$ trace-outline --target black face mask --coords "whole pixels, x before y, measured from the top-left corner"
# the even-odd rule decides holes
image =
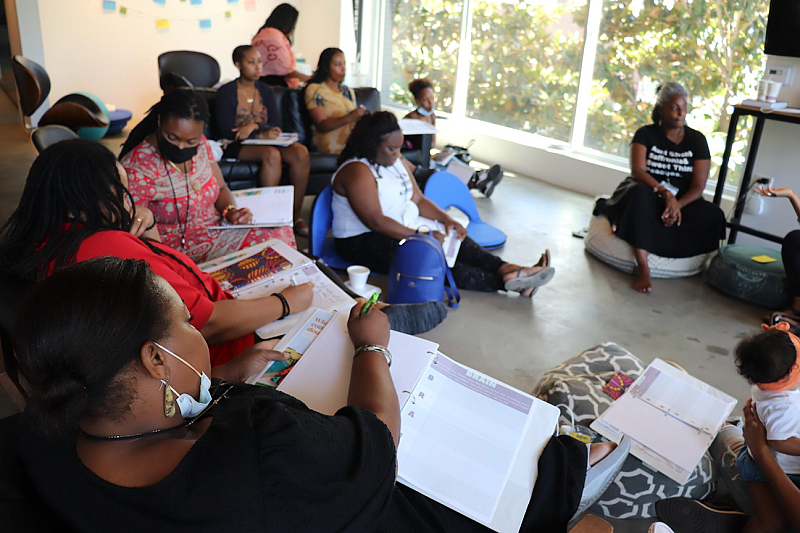
[[[174,144],[168,141],[160,134],[158,133],[157,140],[159,150],[162,156],[173,163],[180,164],[191,160],[196,154],[198,150],[198,146],[189,147],[181,149]]]

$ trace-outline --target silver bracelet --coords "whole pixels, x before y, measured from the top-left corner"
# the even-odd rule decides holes
[[[367,344],[369,345],[364,345],[357,348],[354,355],[354,359],[360,354],[364,352],[376,352],[380,353],[385,356],[387,363],[390,368],[393,357],[387,348],[379,345]]]

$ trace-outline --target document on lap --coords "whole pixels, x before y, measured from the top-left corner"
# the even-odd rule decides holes
[[[621,397],[612,404],[590,427],[605,437],[618,442],[624,434],[632,439],[631,454],[681,484],[685,484],[736,404],[736,399],[659,359],[655,359]]]
[[[267,187],[246,189],[232,192],[238,208],[248,208],[253,216],[251,224],[222,224],[209,226],[209,229],[225,230],[258,227],[268,227],[293,226],[293,220],[294,186],[287,186]]]
[[[242,141],[242,145],[255,145],[278,146],[289,146],[297,142],[299,138],[297,133],[281,133],[274,139],[264,139],[260,138],[252,139],[247,139]]]
[[[392,331],[388,348],[392,354],[391,374],[401,409],[402,430],[398,452],[398,481],[501,533],[518,532],[538,476],[538,459],[554,431],[560,413],[557,408],[459,363],[439,352],[437,343]],[[313,409],[331,415],[346,405],[354,348],[347,333],[347,314],[339,312],[277,388],[296,397]]]
[[[272,263],[281,267],[250,284],[238,288],[234,287],[230,292],[238,299],[253,299],[265,297],[294,285],[300,285],[307,282],[314,282],[314,296],[310,306],[328,311],[348,310],[356,303],[350,296],[319,270],[312,260],[281,241],[275,239],[199,265],[201,270],[212,274],[242,262],[246,259],[257,255],[268,247],[280,255],[280,259],[273,258]],[[286,334],[297,322],[304,312],[295,312],[283,319],[269,323],[255,331],[260,338],[269,338]]]

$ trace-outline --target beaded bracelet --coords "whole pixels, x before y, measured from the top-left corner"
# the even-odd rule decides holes
[[[281,301],[282,307],[282,315],[277,320],[281,320],[288,316],[291,312],[288,302],[284,296],[280,293],[274,293],[270,296],[275,296]]]
[[[144,230],[145,232],[151,230],[155,227],[157,223],[154,217],[153,223]]]

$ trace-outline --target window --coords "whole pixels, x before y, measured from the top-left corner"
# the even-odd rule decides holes
[[[408,91],[408,83],[418,77],[427,77],[434,83],[438,110],[451,113],[453,106],[464,1],[424,0],[396,0],[396,5],[393,13],[391,78],[389,88],[391,101],[411,107],[414,105],[413,98]]]
[[[438,110],[573,143],[572,148],[628,158],[630,140],[637,129],[649,123],[658,84],[673,79],[682,83],[690,93],[688,124],[706,135],[712,154],[712,180],[716,175],[724,147],[732,104],[754,95],[764,64],[763,46],[769,3],[744,0],[469,0],[392,0],[391,72],[383,75],[391,79],[390,100],[412,106],[406,84],[416,77],[428,76],[435,83]],[[739,178],[736,169],[743,161],[748,129],[740,127],[734,148],[728,184]],[[460,53],[462,41],[470,53]]]
[[[588,0],[554,0],[539,2],[505,2],[498,0],[481,0],[472,3],[471,44],[471,57],[467,95],[466,116],[564,141],[569,140],[577,93],[585,27],[575,21],[584,18],[588,7]]]

